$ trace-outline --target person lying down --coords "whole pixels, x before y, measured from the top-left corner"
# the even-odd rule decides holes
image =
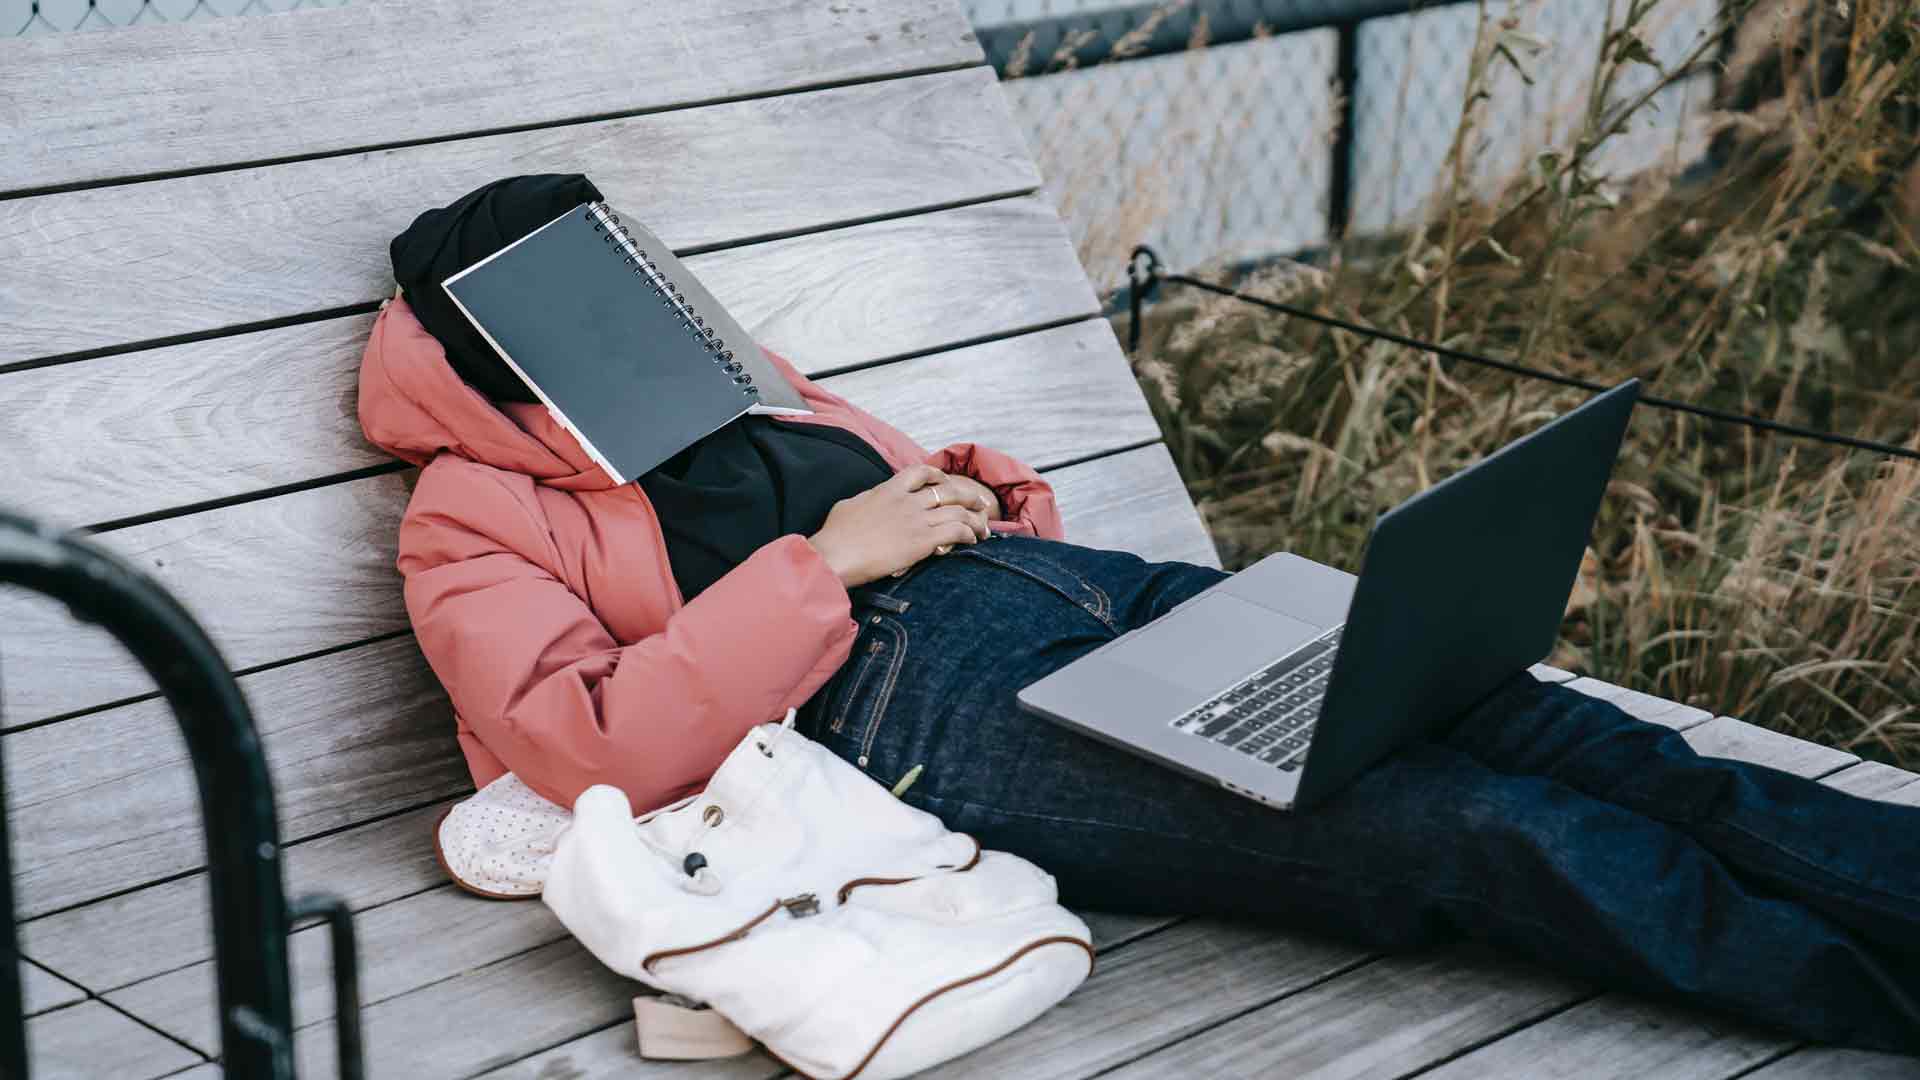
[[[422,469],[399,529],[398,568],[418,645],[449,694],[478,795],[443,823],[438,837],[455,880],[487,896],[537,896],[543,851],[583,790],[611,784],[640,812],[695,794],[747,730],[794,710],[796,729],[888,788],[918,769],[900,798],[989,847],[1022,856],[1055,876],[1063,903],[1090,909],[1231,917],[1397,951],[1471,938],[1605,986],[1693,1002],[1803,1039],[1920,1052],[1920,809],[1860,799],[1769,768],[1697,755],[1679,735],[1577,692],[1519,675],[1440,732],[1387,758],[1319,807],[1284,814],[1075,733],[1016,708],[1017,691],[1223,579],[1223,570],[1072,543],[1047,480],[1010,455],[967,441],[932,451],[768,353],[812,415],[739,417],[630,483],[615,484],[450,303],[439,282],[600,193],[583,175],[507,177],[420,217],[391,244],[399,294],[376,317],[360,371],[359,417],[369,440]],[[941,391],[961,399],[978,389],[958,380]]]

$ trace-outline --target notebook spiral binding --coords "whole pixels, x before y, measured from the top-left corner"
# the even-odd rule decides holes
[[[654,262],[633,240],[630,230],[620,224],[618,216],[603,202],[588,203],[584,214],[615,248],[622,253],[625,263],[646,279],[649,287],[676,315],[687,330],[706,350],[745,395],[758,399],[759,391],[751,376],[734,357],[734,353],[687,301],[685,294],[675,289],[675,283],[661,273]]]

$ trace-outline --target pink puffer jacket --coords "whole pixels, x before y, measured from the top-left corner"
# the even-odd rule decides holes
[[[376,319],[359,376],[358,417],[370,441],[422,469],[400,528],[398,561],[407,609],[422,651],[452,699],[462,746],[477,786],[511,770],[541,796],[567,806],[591,784],[623,788],[637,813],[697,791],[748,729],[806,700],[843,663],[855,633],[847,593],[821,556],[798,534],[774,540],[686,604],[669,569],[655,512],[637,484],[616,485],[541,404],[492,403],[460,378],[404,301],[396,299]],[[997,451],[964,442],[930,454],[899,431],[802,377],[783,357],[769,353],[816,413],[787,421],[829,423],[865,437],[896,470],[920,462],[974,477],[998,493],[1007,519],[996,528],[1058,539],[1063,534],[1051,487],[1029,467]]]

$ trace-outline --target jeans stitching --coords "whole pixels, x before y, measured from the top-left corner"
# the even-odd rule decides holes
[[[1791,875],[1809,885],[1830,889],[1835,878],[1850,888],[1889,898],[1910,905],[1920,898],[1910,894],[1888,889],[1837,871],[1788,848],[1763,835],[1735,822],[1723,821],[1703,823],[1709,826],[1715,825],[1741,834],[1767,848],[1815,872],[1815,876]],[[1823,880],[1817,875],[1826,875],[1828,880]]]
[[[1025,567],[973,549],[966,549],[969,555],[1025,577],[1060,595],[1076,608],[1092,616],[1111,632],[1118,633],[1118,628],[1110,617],[1110,602],[1106,594],[1076,572],[1051,560],[1036,556],[1035,560],[1064,574],[1095,595],[1099,601],[1092,609],[1074,598],[1059,584]]]
[[[865,762],[870,758],[873,743],[885,714],[907,650],[909,632],[906,626],[894,619],[882,616],[876,624],[893,632],[895,637],[894,654],[890,659],[888,669],[874,702],[869,710],[869,717],[864,730],[860,755],[860,767],[865,768]]]
[[[843,728],[850,708],[859,690],[864,684],[866,676],[874,661],[876,650],[869,646],[846,684],[846,691],[838,703],[838,707],[830,710],[831,717],[827,725],[827,730],[838,734]]]

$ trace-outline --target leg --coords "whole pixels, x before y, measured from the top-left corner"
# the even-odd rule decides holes
[[[1749,763],[1699,756],[1676,731],[1632,718],[1614,706],[1563,687],[1546,686],[1527,678],[1518,680],[1471,712],[1447,737],[1449,744],[1499,772],[1542,776],[1683,831],[1758,885],[1798,900],[1881,945],[1920,961],[1920,809],[1859,798],[1807,779]]]
[[[1112,638],[1131,608],[1169,607],[1218,572],[1139,563],[1130,577],[1116,563],[1009,543],[992,561],[952,559],[889,587],[888,603],[863,607],[854,657],[811,720],[808,732],[889,785],[916,764],[925,769],[905,797],[990,846],[1027,856],[1057,876],[1068,903],[1106,908],[1259,918],[1334,933],[1380,947],[1401,947],[1468,934],[1617,987],[1684,996],[1813,1038],[1891,1049],[1920,1049],[1920,961],[1873,948],[1816,910],[1756,890],[1685,833],[1547,777],[1506,774],[1449,745],[1421,743],[1377,767],[1328,804],[1307,813],[1279,814],[1022,713],[1012,698],[1018,688]]]
[[[1328,804],[1303,814],[1280,814],[1008,708],[963,717],[967,735],[926,738],[890,714],[872,751],[876,774],[890,778],[921,762],[926,771],[905,797],[991,848],[1016,852],[1055,874],[1068,904],[1114,910],[1201,914],[1260,920],[1332,934],[1380,948],[1402,948],[1468,935],[1609,986],[1720,1008],[1809,1038],[1886,1049],[1920,1050],[1920,964],[1876,950],[1810,908],[1756,891],[1698,844],[1676,830],[1540,777],[1502,775],[1447,747],[1423,743],[1377,767]],[[889,710],[909,706],[898,688]]]

